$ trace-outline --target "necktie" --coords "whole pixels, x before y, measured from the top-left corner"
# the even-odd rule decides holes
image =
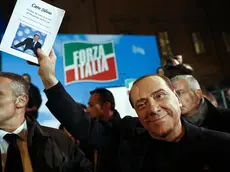
[[[9,146],[7,152],[7,156],[5,168],[5,172],[21,172],[25,171],[23,169],[21,157],[19,148],[17,144],[17,140],[19,137],[18,135],[14,134],[6,134],[4,137],[4,139],[8,142]]]

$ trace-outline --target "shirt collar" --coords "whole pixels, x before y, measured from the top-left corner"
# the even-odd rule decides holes
[[[18,127],[15,131],[11,132],[3,131],[5,130],[0,130],[0,141],[2,141],[4,136],[7,134],[17,134],[21,139],[25,140],[26,138],[27,128],[27,124],[26,119],[22,124],[22,125]]]

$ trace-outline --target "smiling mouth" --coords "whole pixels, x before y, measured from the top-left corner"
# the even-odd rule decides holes
[[[168,115],[165,115],[161,117],[153,120],[149,120],[147,121],[148,123],[152,122],[156,122],[161,120],[167,116]]]

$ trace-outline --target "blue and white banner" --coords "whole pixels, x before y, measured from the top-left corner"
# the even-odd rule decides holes
[[[160,61],[157,44],[156,37],[154,36],[116,35],[87,35],[65,34],[59,34],[57,37],[53,47],[57,56],[56,73],[57,77],[64,86],[70,95],[77,101],[87,105],[89,96],[90,96],[89,92],[94,89],[99,87],[110,88],[113,90],[117,87],[121,87],[125,88],[125,80],[132,78],[135,79],[147,74],[155,73],[156,69],[160,66]],[[112,50],[112,54],[115,58],[116,70],[118,77],[114,80],[109,80],[105,82],[89,81],[85,82],[72,82],[71,84],[65,85],[66,73],[64,58],[73,58],[77,64],[71,66],[71,69],[77,69],[78,60],[83,60],[80,58],[90,58],[87,56],[78,56],[68,57],[74,53],[64,52],[69,50],[64,49],[64,45],[71,42],[73,46],[70,51],[74,51],[74,47],[76,49],[75,54],[82,52],[92,52],[89,49],[79,48],[78,44],[73,44],[76,43],[83,42],[86,44],[94,44],[101,48],[102,56],[110,51],[102,48],[106,46],[105,43],[112,43],[113,48]],[[43,92],[44,88],[38,74],[38,67],[28,65],[23,59],[18,58],[2,52],[2,67],[3,71],[14,72],[20,74],[27,73],[31,75],[32,81],[40,90],[42,95],[43,101],[41,108],[39,110],[39,117],[38,119],[41,124],[49,126],[58,127],[59,124],[54,117],[53,117],[45,106],[46,98]],[[108,71],[110,66],[109,65],[104,67]],[[125,112],[119,112],[125,117]],[[92,63],[88,64],[89,69]],[[97,77],[97,73],[94,73],[95,77]],[[83,69],[88,66],[82,66]],[[107,76],[102,73],[101,76]],[[122,96],[118,97],[122,99]],[[119,107],[117,107],[118,111]]]

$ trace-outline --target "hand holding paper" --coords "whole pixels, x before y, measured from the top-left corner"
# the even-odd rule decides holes
[[[38,64],[37,54],[37,50],[41,48],[46,55],[48,55],[53,45],[64,15],[65,11],[39,0],[19,0],[16,4],[11,17],[4,35],[0,46],[0,50],[27,60],[32,62]]]
[[[38,49],[37,52],[38,56],[39,68],[38,74],[39,74],[45,87],[45,89],[48,89],[52,87],[58,83],[58,81],[55,75],[56,56],[53,50],[52,49],[48,57],[41,49]]]

